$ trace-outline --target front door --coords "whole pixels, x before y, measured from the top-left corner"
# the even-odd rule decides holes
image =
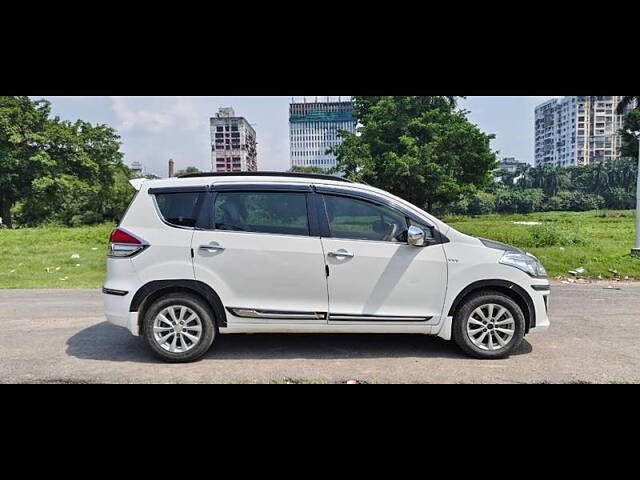
[[[418,223],[391,207],[345,196],[323,195],[330,234],[330,238],[323,238],[322,242],[329,271],[328,279],[330,323],[373,322],[413,323],[418,322],[439,321],[446,293],[447,279],[447,264],[444,250],[440,244],[418,247],[407,245],[406,234],[409,225],[414,224],[424,229],[428,235],[433,233],[429,227]]]
[[[318,236],[311,236],[307,192],[222,191],[211,195],[205,212],[210,228],[195,231],[193,236],[194,266],[195,278],[208,284],[217,292],[226,309],[229,323],[256,323],[269,324],[283,322],[326,323],[326,314],[328,310],[326,274],[321,242]]]

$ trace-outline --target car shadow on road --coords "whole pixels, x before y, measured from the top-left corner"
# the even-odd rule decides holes
[[[213,360],[307,359],[354,359],[377,358],[402,358],[406,357],[431,358],[468,359],[455,344],[436,337],[419,335],[382,334],[234,334],[218,336],[213,346],[203,358]],[[67,354],[80,359],[149,363],[164,363],[151,355],[140,337],[133,337],[127,330],[105,322],[86,328],[67,340]],[[526,354],[532,351],[531,345],[525,340],[512,356]]]

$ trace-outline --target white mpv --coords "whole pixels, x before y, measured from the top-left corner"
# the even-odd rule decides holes
[[[454,339],[464,352],[478,358],[504,358],[519,346],[525,334],[548,328],[548,300],[550,288],[545,269],[535,257],[511,246],[462,234],[419,208],[380,189],[331,176],[282,173],[199,174],[159,181],[132,180],[138,191],[121,222],[110,238],[104,296],[106,317],[112,323],[128,328],[133,335],[141,336],[154,354],[169,362],[189,362],[204,356],[219,333],[400,333],[436,335],[447,340]]]

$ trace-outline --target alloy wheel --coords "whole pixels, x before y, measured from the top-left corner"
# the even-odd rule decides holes
[[[467,323],[467,333],[470,339],[475,346],[483,350],[492,351],[497,351],[506,347],[511,341],[515,334],[515,321],[512,314],[508,309],[501,305],[491,303],[482,305],[475,309],[470,316]]]

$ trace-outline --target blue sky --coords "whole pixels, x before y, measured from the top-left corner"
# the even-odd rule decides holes
[[[258,165],[260,170],[285,170],[289,168],[288,109],[290,97],[62,97],[50,96],[45,98],[51,102],[53,114],[67,120],[74,121],[79,118],[94,123],[105,123],[115,128],[120,135],[126,164],[140,160],[146,170],[166,177],[167,161],[173,157],[177,170],[192,165],[207,171],[211,169],[209,119],[222,106],[232,106],[237,115],[246,117],[257,131],[258,147]],[[492,148],[499,151],[500,157],[516,157],[524,161],[533,162],[533,132],[534,106],[552,97],[478,97],[469,97],[460,102],[460,107],[470,111],[469,119],[487,133],[494,133],[497,137],[492,143]]]

